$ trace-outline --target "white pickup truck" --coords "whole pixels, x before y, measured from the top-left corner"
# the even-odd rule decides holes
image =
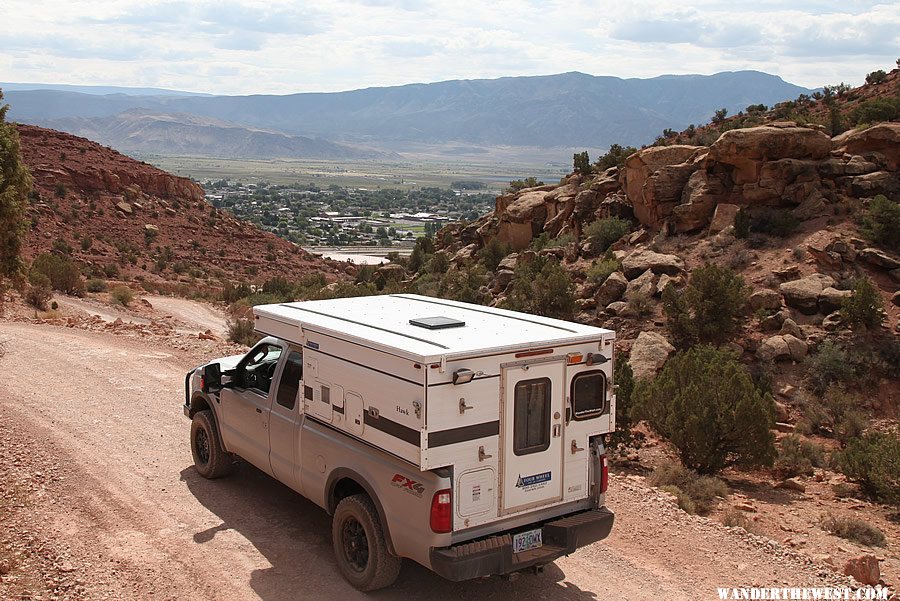
[[[535,569],[609,535],[615,516],[603,506],[608,477],[603,436],[614,430],[615,398],[612,382],[614,333],[608,330],[515,312],[414,295],[383,296],[267,305],[254,308],[256,330],[266,336],[244,356],[222,358],[187,373],[184,412],[191,421],[191,446],[197,471],[207,479],[224,476],[237,455],[324,508],[333,518],[332,535],[337,564],[347,580],[362,591],[390,586],[398,576],[403,558],[414,560],[451,581]]]

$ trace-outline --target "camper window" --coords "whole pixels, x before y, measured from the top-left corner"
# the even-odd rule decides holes
[[[550,446],[550,438],[551,382],[549,378],[519,381],[515,386],[514,407],[514,454],[520,456],[544,451]]]
[[[575,419],[583,419],[593,417],[604,413],[606,409],[606,396],[605,392],[606,378],[601,370],[580,373],[574,377],[571,385],[572,391],[571,395],[574,415]]]
[[[292,351],[289,355],[285,364],[282,374],[277,393],[277,399],[278,404],[290,410],[294,409],[299,389],[303,363],[302,354],[296,351]]]

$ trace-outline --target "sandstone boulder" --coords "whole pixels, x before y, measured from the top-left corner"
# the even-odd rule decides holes
[[[386,281],[399,281],[405,278],[406,274],[406,269],[401,265],[393,263],[389,263],[380,267],[376,271],[376,275],[380,275]]]
[[[832,148],[831,139],[823,132],[813,128],[799,127],[792,123],[774,123],[756,127],[730,130],[724,133],[709,149],[708,160],[733,166],[732,178],[735,184],[755,183],[759,180],[761,168],[764,162],[785,159],[822,159],[828,156]]]
[[[782,336],[789,349],[790,359],[796,362],[802,361],[806,356],[808,352],[808,344],[796,336],[789,334],[785,334]]]
[[[123,214],[129,216],[133,214],[133,209],[130,204],[124,201],[121,201],[115,205],[115,208]]]
[[[642,274],[649,269],[656,274],[660,274],[677,275],[684,270],[684,262],[680,257],[673,255],[657,253],[649,250],[638,250],[625,257],[622,261],[622,265],[625,276],[629,279],[635,278]]]
[[[891,197],[900,191],[900,177],[896,172],[878,171],[869,174],[856,176],[849,178],[848,185],[850,193],[856,197],[870,197],[879,194],[883,194]]]
[[[632,347],[629,361],[636,380],[640,379],[653,378],[663,366],[675,349],[663,336],[655,332],[644,331],[639,334]]]
[[[781,308],[782,304],[782,295],[776,291],[768,289],[761,289],[752,293],[749,298],[749,303],[754,312],[761,309],[770,310],[777,310]]]
[[[758,358],[764,361],[768,361],[773,362],[790,357],[790,349],[784,336],[778,335],[766,339],[761,342],[756,352]]]
[[[786,282],[780,285],[779,289],[784,296],[786,304],[799,310],[803,313],[811,315],[818,312],[818,297],[824,289],[833,285],[834,281],[831,277],[818,273],[797,280]]]
[[[515,269],[518,262],[519,253],[511,253],[502,259],[498,265],[498,270],[503,270],[503,269],[511,271]]]
[[[851,576],[861,584],[872,586],[877,585],[880,581],[881,576],[880,572],[879,559],[874,555],[868,553],[846,561],[843,567],[843,573],[848,576]]]
[[[655,296],[657,289],[657,276],[649,269],[642,274],[628,283],[625,293],[626,298],[630,298],[635,294],[640,294],[649,297]]]
[[[628,304],[623,301],[615,301],[606,306],[605,311],[610,314],[623,317],[627,315],[629,311]]]
[[[724,230],[728,227],[733,225],[736,216],[740,209],[738,205],[726,203],[720,203],[716,205],[709,228],[709,234],[716,234]]]
[[[669,214],[674,206],[680,202],[683,188],[696,167],[687,161],[702,147],[677,145],[646,148],[633,154],[626,159],[622,179],[622,186],[634,209],[635,218],[643,224],[653,228],[659,228],[663,214]],[[673,169],[663,169],[672,166],[679,166]],[[667,205],[662,210],[660,204]]]
[[[818,304],[820,311],[826,315],[840,309],[845,299],[849,298],[853,292],[846,290],[840,290],[833,287],[827,287],[819,294]]]
[[[834,147],[841,152],[856,155],[870,155],[874,152],[883,157],[886,168],[893,170],[900,170],[900,123],[892,122],[875,125],[863,130],[852,130],[833,138]]]
[[[614,302],[619,300],[623,297],[628,286],[628,281],[622,273],[618,272],[613,272],[601,285],[595,294],[595,298],[598,305],[604,307]]]
[[[864,261],[874,266],[889,270],[900,268],[900,260],[896,259],[880,249],[872,248],[865,248],[859,252],[859,258]]]
[[[779,331],[779,335],[785,336],[786,335],[790,335],[795,337],[799,339],[803,339],[803,335],[799,326],[793,319],[787,318],[789,319],[785,319]]]

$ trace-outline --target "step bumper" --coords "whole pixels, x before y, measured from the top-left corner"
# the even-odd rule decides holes
[[[433,548],[430,553],[431,569],[448,580],[459,581],[488,576],[506,574],[549,563],[582,547],[608,537],[613,525],[614,514],[604,507],[590,510],[547,522],[541,526],[543,546],[519,553],[513,553],[512,546],[513,532],[499,534],[483,539],[443,548]],[[517,531],[526,531],[537,526],[517,528]]]

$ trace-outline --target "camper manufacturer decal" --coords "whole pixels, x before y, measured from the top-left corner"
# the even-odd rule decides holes
[[[526,491],[532,490],[543,487],[548,482],[552,480],[552,472],[544,472],[535,475],[525,476],[519,475],[516,485],[516,487]]]
[[[418,497],[422,497],[425,490],[424,484],[408,478],[400,474],[395,474],[392,479],[391,483],[392,485]]]

